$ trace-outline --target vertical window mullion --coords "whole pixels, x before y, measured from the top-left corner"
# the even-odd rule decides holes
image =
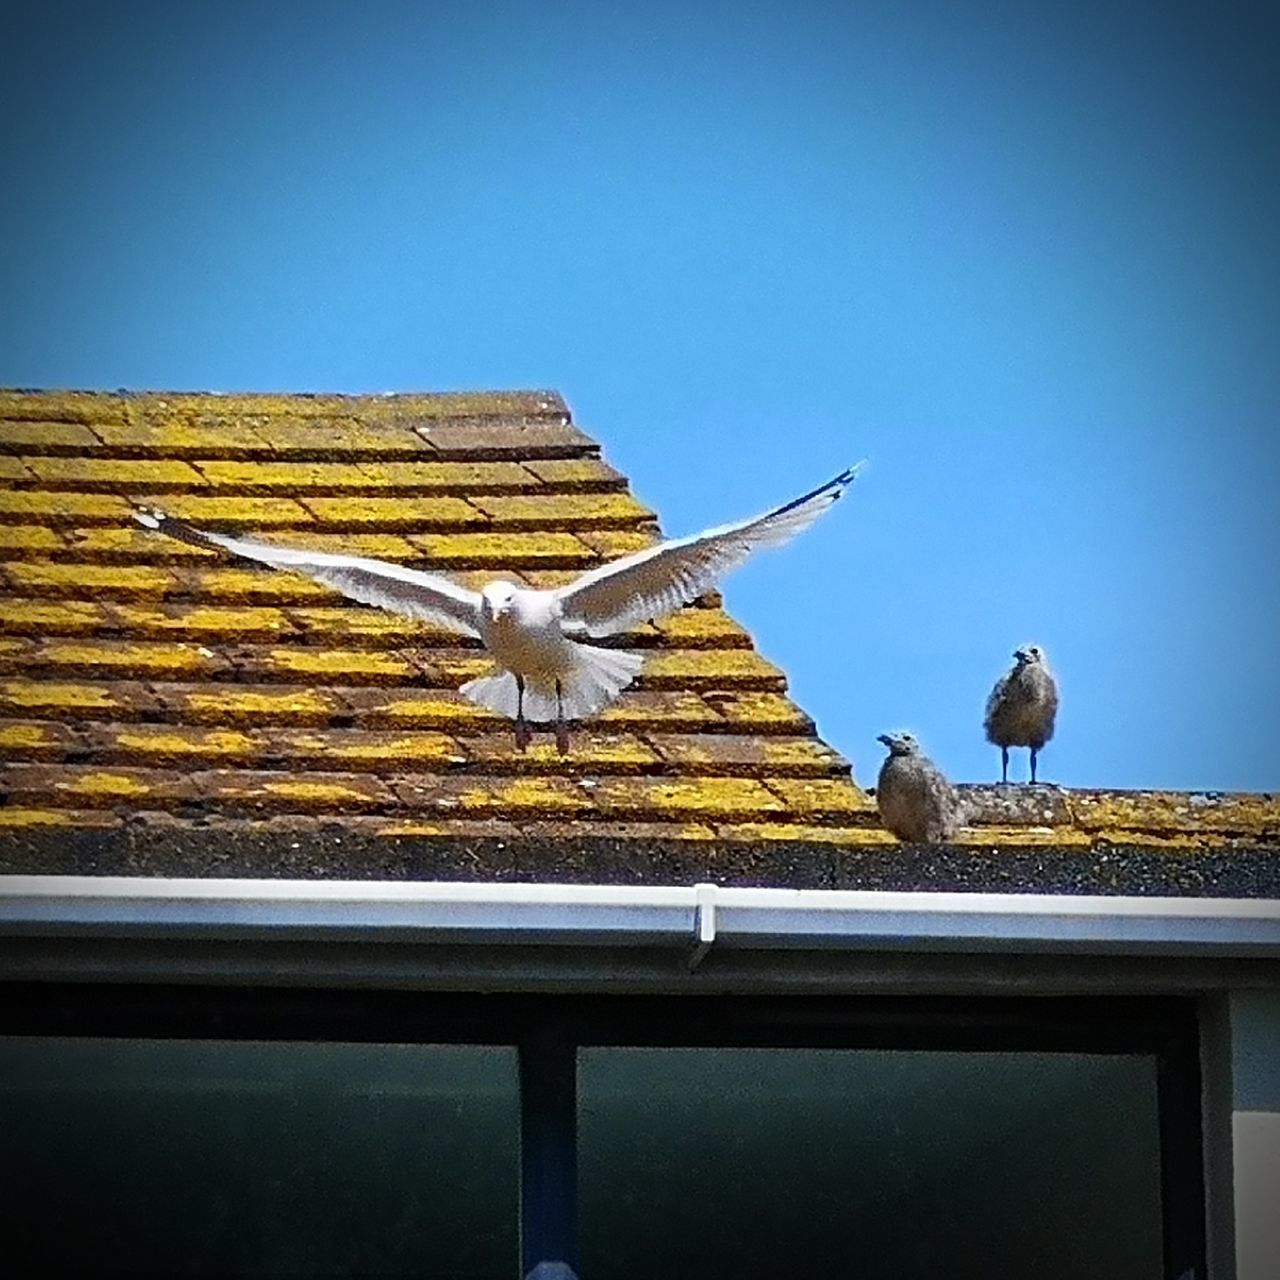
[[[1157,1055],[1157,1086],[1160,1132],[1161,1186],[1166,1276],[1171,1280],[1201,1280],[1206,1271],[1206,1226],[1201,1114],[1201,1084],[1196,1036],[1184,1033],[1172,1035]]]
[[[521,1110],[521,1193],[520,1222],[522,1275],[528,1276],[542,1264],[537,1280],[564,1280],[578,1269],[576,1044],[557,1028],[548,1026],[532,1032],[519,1046]],[[573,1271],[553,1268],[559,1263]]]

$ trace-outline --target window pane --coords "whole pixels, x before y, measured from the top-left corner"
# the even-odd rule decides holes
[[[7,1253],[39,1260],[41,1274],[296,1276],[406,1275],[509,1280],[518,1264],[518,1085],[514,1048],[290,1043],[21,1039],[0,1039],[0,1131],[3,1135],[6,1190],[0,1198],[0,1235]]]
[[[1148,1057],[767,1049],[599,1049],[580,1052],[580,1174],[584,1274],[620,1280],[658,1275],[815,1276],[879,1280],[979,1275],[1040,1280],[1155,1280],[1161,1273],[1161,1223],[1155,1061]]]

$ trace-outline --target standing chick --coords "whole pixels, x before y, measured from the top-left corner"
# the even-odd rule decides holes
[[[900,839],[909,842],[934,842],[952,837],[962,822],[962,809],[955,790],[935,764],[923,754],[916,739],[909,733],[879,735],[878,740],[890,750],[879,772],[876,797],[881,818],[886,828]]]
[[[1048,667],[1043,649],[1033,645],[1014,652],[1015,666],[999,679],[988,698],[984,724],[987,740],[1001,748],[1002,782],[1007,782],[1008,750],[1013,745],[1030,747],[1030,780],[1036,782],[1037,753],[1053,736],[1059,697],[1056,681]]]

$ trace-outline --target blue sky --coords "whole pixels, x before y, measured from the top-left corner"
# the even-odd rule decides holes
[[[7,6],[0,28],[7,54],[0,112],[0,385],[349,391],[554,386],[674,534],[755,511],[804,490],[862,456],[871,462],[854,495],[794,546],[760,558],[728,583],[728,602],[864,782],[875,777],[879,731],[910,726],[954,777],[992,778],[999,761],[980,733],[984,696],[1019,642],[1041,642],[1064,685],[1058,737],[1043,754],[1042,777],[1073,785],[1280,789],[1280,589],[1280,137],[1276,38],[1263,5],[957,3],[789,5],[397,4]]]

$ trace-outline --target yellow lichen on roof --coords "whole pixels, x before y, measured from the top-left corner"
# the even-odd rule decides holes
[[[216,530],[251,532],[282,544],[357,554],[450,574],[474,590],[495,577],[551,588],[608,559],[652,546],[659,537],[655,513],[635,497],[553,392],[531,391],[378,396],[0,391],[0,758],[4,759],[0,822],[10,834],[91,830],[95,839],[157,823],[166,841],[207,832],[343,831],[394,840],[529,842],[539,872],[576,841],[598,850],[707,846],[697,875],[721,876],[735,855],[787,861],[799,847],[826,861],[870,857],[895,845],[845,761],[818,738],[812,720],[788,698],[784,673],[762,656],[712,592],[691,607],[611,640],[645,653],[640,679],[587,724],[573,727],[567,755],[541,730],[528,752],[516,752],[510,723],[465,701],[457,686],[491,666],[474,639],[358,605],[308,578],[250,565],[138,528],[130,507],[143,502]],[[1024,809],[990,797],[959,847],[1037,858],[1042,850],[1093,852],[1134,844],[1173,856],[1280,836],[1280,809],[1271,797],[1046,792]]]

